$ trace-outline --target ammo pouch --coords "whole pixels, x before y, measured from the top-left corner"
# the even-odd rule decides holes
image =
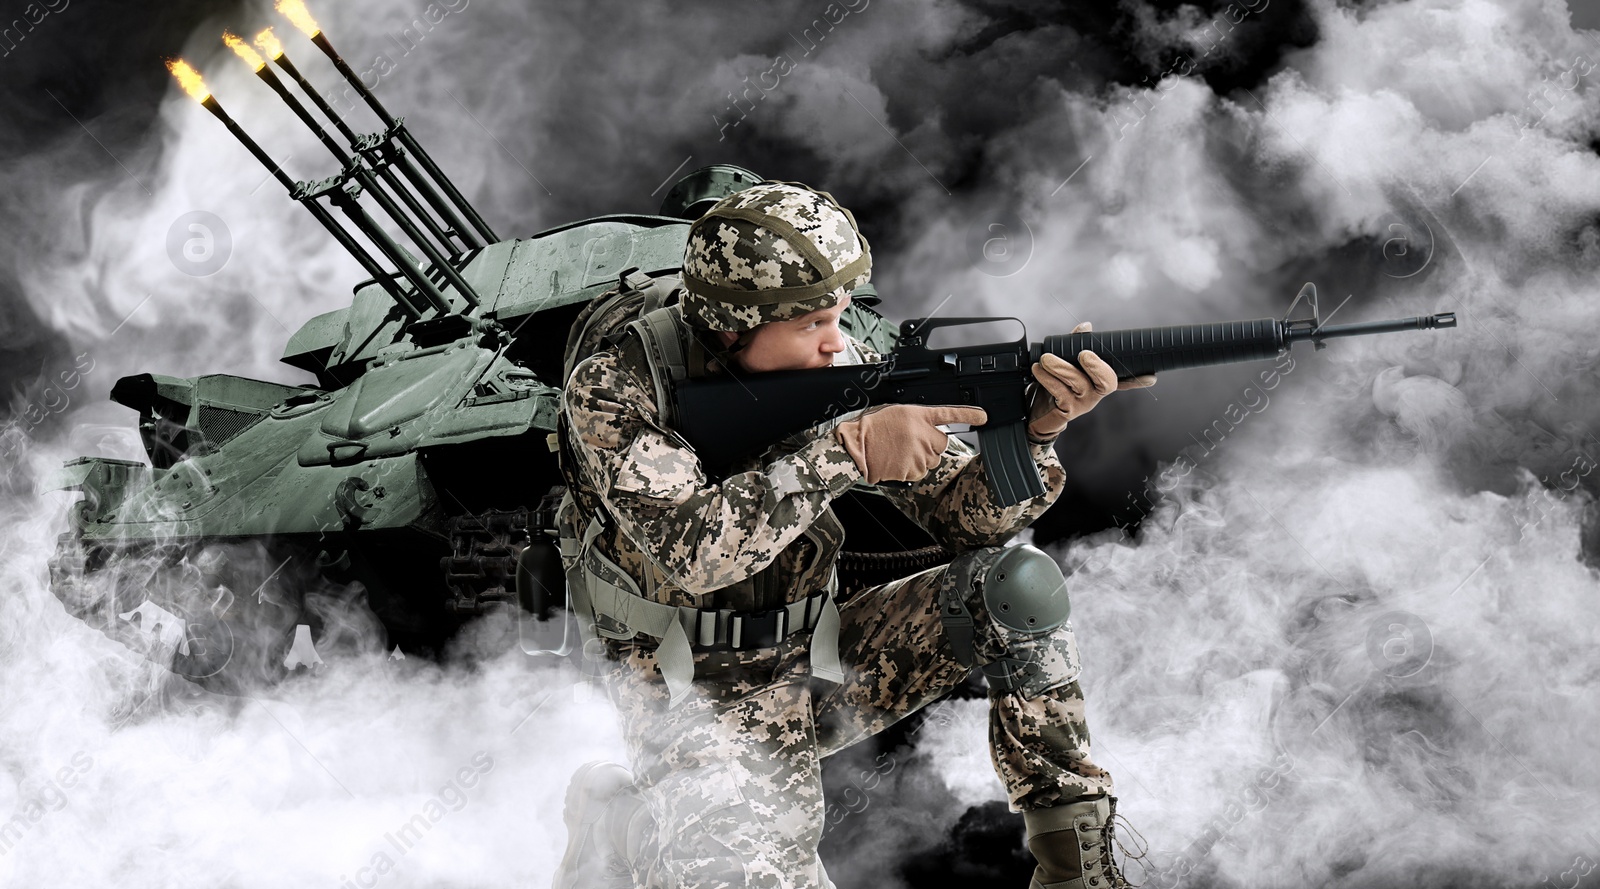
[[[586,643],[597,635],[625,641],[639,632],[660,640],[655,657],[669,692],[669,707],[676,707],[684,700],[693,682],[695,651],[743,651],[774,647],[796,633],[813,630],[810,646],[811,672],[819,678],[836,683],[844,681],[838,650],[840,617],[836,601],[837,573],[830,574],[827,588],[784,607],[759,613],[665,605],[643,597],[632,577],[591,544],[607,523],[599,516],[590,520],[580,541],[563,528],[561,543],[569,590]]]

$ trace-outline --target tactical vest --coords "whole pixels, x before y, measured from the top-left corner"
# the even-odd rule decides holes
[[[569,593],[569,606],[577,620],[586,656],[602,637],[624,640],[641,633],[659,640],[656,660],[669,690],[671,707],[682,702],[694,677],[694,651],[738,651],[773,647],[794,633],[813,630],[810,647],[812,674],[836,683],[844,681],[838,655],[837,571],[831,571],[825,588],[781,607],[755,611],[672,606],[645,597],[632,577],[594,545],[597,537],[614,521],[599,498],[582,486],[567,416],[563,411],[558,421],[559,464],[567,489],[557,513],[560,549]],[[563,382],[567,384],[581,359],[635,336],[642,348],[663,427],[674,427],[673,387],[684,379],[706,373],[705,355],[676,307],[677,281],[670,276],[656,279],[630,268],[621,274],[617,290],[595,299],[576,318],[564,353]],[[644,540],[630,542],[649,560],[651,549]]]

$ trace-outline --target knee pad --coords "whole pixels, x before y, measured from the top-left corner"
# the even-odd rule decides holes
[[[1078,673],[1078,660],[1070,629],[1057,633],[1070,617],[1071,609],[1065,578],[1055,560],[1031,545],[1008,547],[990,547],[963,554],[951,563],[940,591],[940,612],[954,656],[966,667],[980,662],[992,688],[1003,693],[1021,691],[1030,698],[1071,681]],[[992,627],[981,633],[969,609],[981,600]]]
[[[1045,633],[1066,622],[1070,615],[1070,602],[1066,589],[1066,580],[1055,560],[1030,544],[1004,548],[987,569],[982,584],[983,599],[992,619],[1008,629],[1031,634]]]

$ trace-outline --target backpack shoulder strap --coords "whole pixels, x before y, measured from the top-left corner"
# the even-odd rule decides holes
[[[582,309],[573,323],[563,353],[562,386],[569,379],[574,369],[582,360],[598,351],[605,345],[614,345],[620,338],[627,323],[644,313],[667,303],[676,294],[675,278],[653,279],[633,266],[622,272],[614,289],[594,298]]]
[[[688,376],[688,356],[690,341],[690,333],[676,305],[666,305],[644,314],[627,325],[626,331],[639,339],[645,355],[657,405],[664,425],[675,426],[675,387]]]

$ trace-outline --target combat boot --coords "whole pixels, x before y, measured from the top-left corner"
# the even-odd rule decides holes
[[[1023,813],[1027,832],[1027,845],[1038,862],[1028,889],[1126,889],[1132,885],[1123,876],[1114,859],[1112,848],[1114,841],[1112,819],[1115,815],[1115,798],[1103,794],[1096,797]]]
[[[568,841],[563,859],[553,879],[553,889],[631,889],[634,885],[630,869],[631,862],[637,858],[650,824],[649,815],[627,769],[615,762],[593,761],[581,766],[574,775],[566,792],[563,818],[568,831]]]

